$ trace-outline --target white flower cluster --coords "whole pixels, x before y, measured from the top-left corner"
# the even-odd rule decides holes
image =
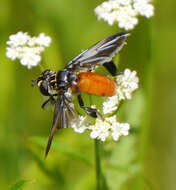
[[[118,141],[119,137],[122,136],[126,136],[130,133],[129,132],[130,127],[128,123],[119,123],[117,120],[115,114],[114,116],[105,118],[104,122],[102,119],[97,118],[95,121],[95,125],[90,125],[87,117],[79,116],[78,120],[74,123],[72,124],[72,128],[73,128],[75,132],[82,133],[86,130],[86,129],[91,130],[90,137],[93,139],[98,139],[102,141],[105,141],[110,134],[114,140],[117,141]]]
[[[116,110],[117,110],[119,104],[121,100],[130,99],[133,92],[134,91],[138,88],[138,84],[139,80],[137,76],[136,75],[136,71],[130,71],[129,69],[125,69],[125,71],[121,74],[117,75],[116,80],[117,87],[116,92],[117,93],[113,96],[108,98],[107,99],[104,103],[103,101],[103,113],[106,114],[111,113]]]
[[[119,123],[116,118],[116,115],[114,115],[110,117],[105,117],[105,120],[100,119],[102,118],[97,118],[94,125],[90,125],[88,118],[89,117],[79,116],[77,120],[72,123],[72,128],[73,128],[75,132],[82,133],[86,130],[90,130],[90,137],[94,139],[99,139],[102,141],[104,141],[111,135],[114,140],[116,141],[118,140],[120,136],[127,136],[129,132],[130,126],[128,123]],[[136,75],[136,71],[130,71],[129,69],[125,69],[125,71],[121,74],[119,74],[116,78],[116,82],[117,86],[116,93],[114,96],[107,98],[107,99],[103,104],[103,112],[104,114],[111,113],[116,110],[118,109],[118,104],[119,104],[121,100],[130,99],[131,99],[131,96],[132,92],[138,88],[138,83],[139,79]],[[91,107],[95,108],[95,105]]]
[[[139,80],[137,76],[136,75],[136,71],[130,71],[130,69],[125,69],[125,71],[121,74],[116,77],[117,89],[116,95],[118,96],[119,101],[122,100],[127,99],[131,99],[131,95],[133,91],[134,91],[138,88],[138,84]]]
[[[154,7],[151,3],[150,5],[151,0],[110,0],[108,1],[103,3],[95,8],[95,12],[98,17],[98,19],[103,19],[108,22],[109,25],[111,25],[115,22],[118,22],[119,27],[124,29],[127,30],[133,29],[136,24],[138,23],[138,18],[136,17],[140,15],[149,18],[154,15]]]
[[[12,60],[19,59],[22,65],[27,66],[28,70],[29,69],[34,66],[37,66],[41,59],[40,53],[44,51],[45,47],[47,47],[49,46],[51,42],[51,38],[47,36],[43,33],[39,34],[39,36],[37,37],[32,37],[27,33],[19,32],[16,34],[12,35],[9,37],[9,41],[7,41],[7,43],[9,47],[6,48],[7,52],[6,53],[7,57],[8,57]]]

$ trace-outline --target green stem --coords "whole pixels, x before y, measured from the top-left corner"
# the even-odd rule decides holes
[[[96,139],[94,140],[95,154],[95,162],[96,176],[97,185],[96,190],[101,190],[101,168],[100,153],[100,145],[98,140]]]

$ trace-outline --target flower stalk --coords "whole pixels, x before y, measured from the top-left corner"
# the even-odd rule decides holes
[[[100,190],[102,189],[101,186],[102,182],[101,184],[102,178],[101,167],[100,152],[100,147],[99,140],[95,139],[94,141],[95,155],[95,162],[96,178],[96,190]]]

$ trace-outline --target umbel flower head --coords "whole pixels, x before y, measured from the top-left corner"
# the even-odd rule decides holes
[[[8,47],[6,49],[6,55],[12,60],[14,60],[19,59],[21,64],[25,66],[29,69],[34,66],[37,66],[41,60],[41,56],[39,55],[46,49],[44,48],[49,46],[51,42],[51,38],[47,36],[43,33],[39,34],[38,37],[31,37],[28,33],[18,32],[19,33],[10,36],[8,41],[7,42]]]
[[[148,18],[149,18],[154,15],[154,7],[151,3],[150,5],[151,0],[111,0],[104,2],[95,8],[95,13],[98,17],[98,19],[102,19],[108,22],[109,25],[113,25],[114,22],[118,22],[118,26],[127,30],[133,29],[138,22],[138,16],[144,16]]]
[[[94,139],[98,139],[102,141],[104,141],[110,136],[112,136],[113,140],[118,141],[120,136],[127,136],[129,133],[130,125],[127,123],[120,123],[117,119],[116,115],[108,116],[106,118],[106,115],[113,114],[113,112],[118,110],[118,106],[121,101],[124,100],[131,99],[133,91],[134,92],[138,87],[139,78],[136,75],[136,71],[130,71],[129,69],[125,69],[123,73],[116,76],[116,81],[117,87],[115,95],[111,97],[107,98],[107,99],[103,104],[103,109],[104,117],[105,119],[103,120],[99,118],[95,119],[95,123],[94,125],[90,124],[90,122],[87,116],[79,116],[77,120],[72,123],[72,128],[73,128],[75,132],[82,133],[86,130],[90,130],[90,137]]]

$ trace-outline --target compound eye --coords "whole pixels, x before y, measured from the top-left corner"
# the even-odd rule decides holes
[[[41,93],[46,96],[49,96],[50,95],[49,90],[49,86],[47,82],[45,81],[39,81],[38,85]]]

